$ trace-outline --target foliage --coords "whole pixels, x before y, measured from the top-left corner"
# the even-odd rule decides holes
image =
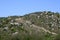
[[[60,40],[60,33],[59,35],[53,35],[43,31],[40,31],[43,29],[39,29],[39,31],[36,26],[36,28],[30,25],[32,25],[32,24],[36,25],[40,27],[44,27],[47,31],[48,30],[52,32],[52,28],[54,28],[53,32],[56,32],[58,34],[59,31],[56,30],[59,30],[60,30],[60,29],[58,29],[58,26],[60,26],[60,22],[59,24],[60,20],[60,14],[58,13],[56,13],[48,11],[49,12],[43,11],[45,12],[36,12],[19,17],[21,16],[16,16],[2,17],[0,19],[0,40]],[[21,22],[23,23],[18,22],[18,24],[20,25],[16,25],[13,23],[17,23],[17,21],[11,22],[11,20],[15,20],[17,18],[21,18],[25,20],[23,21],[27,21],[27,20],[31,22],[31,24],[28,23],[28,24],[25,22]],[[51,25],[54,24],[53,26]],[[9,28],[4,28],[7,27]],[[39,15],[39,19],[38,17]],[[9,19],[10,18],[12,19]],[[20,19],[20,21],[21,21],[21,20]],[[12,24],[11,25],[11,23],[12,23]],[[15,35],[15,33],[16,33],[16,34]],[[14,35],[13,36],[13,34],[14,34]]]

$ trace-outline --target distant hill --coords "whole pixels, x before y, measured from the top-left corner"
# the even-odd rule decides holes
[[[45,11],[41,12],[36,12],[24,15],[25,16],[14,16],[4,17],[0,17],[0,40],[55,40],[55,36],[59,34],[60,32],[60,15],[57,11],[56,13],[48,11]]]

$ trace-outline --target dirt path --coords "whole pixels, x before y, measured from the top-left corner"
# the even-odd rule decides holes
[[[41,29],[46,32],[56,35],[57,35],[57,34],[53,32],[49,32],[51,31],[45,29],[45,28],[37,26],[33,24],[33,28],[34,27],[40,30]]]
[[[33,24],[31,25],[36,28],[40,31],[40,29],[41,29],[46,32],[50,33],[54,35],[58,35],[57,34],[46,29],[42,27],[37,26]],[[30,22],[29,20],[28,22]]]

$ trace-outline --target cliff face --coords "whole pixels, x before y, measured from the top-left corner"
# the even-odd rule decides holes
[[[58,13],[56,13],[48,11],[47,12],[45,11],[43,12],[36,12],[24,15],[25,16],[14,16],[4,17],[0,18],[0,32],[1,40],[9,40],[9,39],[12,40],[40,40],[45,39],[45,37],[48,38],[50,38],[52,35],[52,40],[55,34],[56,36],[59,32],[60,34],[60,14]],[[3,39],[3,38],[4,38],[5,39]],[[46,40],[47,40],[48,39],[46,39]]]

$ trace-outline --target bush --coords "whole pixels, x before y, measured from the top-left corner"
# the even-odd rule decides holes
[[[54,40],[60,40],[60,34],[58,34],[55,38]]]

